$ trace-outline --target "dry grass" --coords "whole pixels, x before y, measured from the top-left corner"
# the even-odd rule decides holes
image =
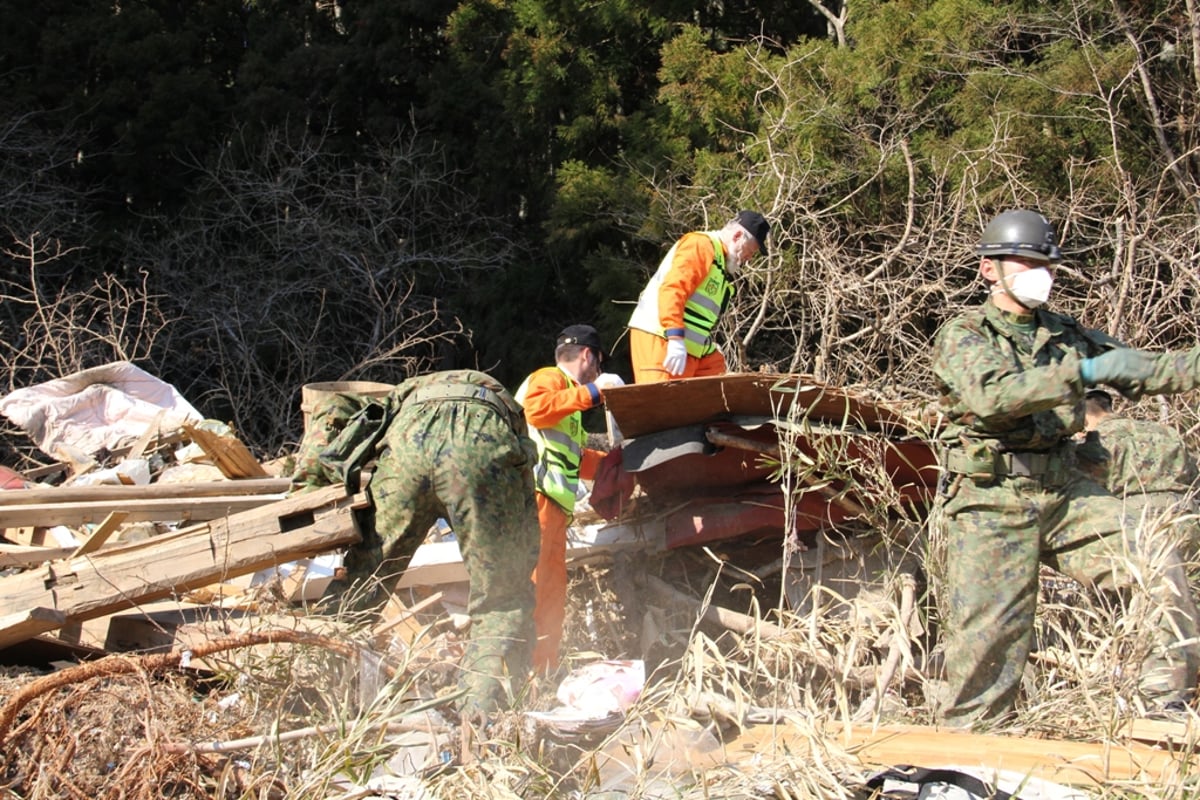
[[[822,589],[809,614],[772,611],[765,620],[782,627],[781,636],[741,635],[698,619],[695,609],[661,608],[641,599],[617,597],[612,588],[622,583],[617,566],[575,569],[566,648],[578,658],[649,656],[647,687],[619,729],[604,736],[565,738],[531,723],[520,711],[549,708],[560,674],[528,686],[515,711],[496,718],[487,730],[463,729],[448,708],[455,640],[434,623],[420,646],[377,653],[366,647],[367,629],[354,620],[322,620],[337,642],[361,644],[360,651],[285,642],[222,652],[210,660],[206,679],[171,669],[94,675],[29,702],[3,745],[3,777],[13,796],[27,798],[278,797],[853,797],[870,772],[853,755],[822,739],[832,723],[925,723],[931,721],[937,659],[928,654],[923,602],[911,603],[912,587],[899,561],[853,598]],[[1138,652],[1147,620],[1127,604],[1105,604],[1049,573],[1044,583],[1040,648],[1029,669],[1017,718],[994,732],[1111,742],[1130,715],[1128,665]],[[742,753],[735,738],[747,725],[774,722],[817,743],[806,750],[763,747]],[[1097,797],[1189,797],[1196,787],[1181,779],[1178,785],[1092,787]],[[705,591],[708,601],[729,604],[749,591],[724,565],[717,567]],[[673,555],[639,566],[674,581],[703,572],[695,555]],[[32,676],[9,669],[0,689],[10,699]],[[876,685],[890,659],[896,662],[893,680],[881,696]],[[396,675],[377,687],[374,655]],[[282,617],[264,621],[277,628],[293,623]],[[408,778],[382,778],[389,766]]]
[[[282,630],[273,643],[226,647],[212,644],[202,671],[178,669],[165,658],[114,656],[34,697],[27,689],[39,676],[10,670],[0,680],[0,721],[16,697],[23,701],[0,736],[0,777],[11,796],[23,798],[421,798],[864,798],[863,782],[876,770],[830,734],[841,726],[928,725],[935,720],[940,658],[924,553],[927,522],[892,494],[891,481],[845,449],[843,438],[818,436],[824,450],[799,459],[783,449],[778,479],[786,487],[830,486],[859,505],[861,517],[814,541],[790,538],[727,542],[573,568],[561,671],[518,688],[517,706],[482,729],[461,725],[451,708],[462,637],[438,605],[420,615],[416,635],[383,643],[372,635],[369,619],[282,610],[261,620],[256,636]],[[1135,696],[1136,666],[1149,647],[1162,584],[1155,558],[1113,553],[1142,579],[1124,596],[1103,598],[1051,572],[1043,574],[1037,650],[1028,667],[1016,714],[988,732],[1023,737],[1120,743],[1124,726],[1142,711]],[[615,730],[567,737],[523,714],[555,706],[555,689],[571,667],[600,658],[644,659],[648,678],[642,696]],[[1087,788],[1094,797],[1186,799],[1200,790],[1186,767],[1172,782],[1137,780]],[[736,627],[702,613],[707,605],[738,614]],[[794,430],[814,431],[793,418]]]

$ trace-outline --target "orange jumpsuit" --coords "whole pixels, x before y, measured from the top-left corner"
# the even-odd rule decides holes
[[[672,261],[658,289],[658,303],[659,321],[664,330],[683,329],[685,303],[707,277],[714,261],[714,246],[711,238],[703,232],[693,232],[684,235],[676,245]],[[632,367],[635,384],[703,376],[725,374],[728,370],[724,355],[718,350],[700,358],[689,355],[683,375],[669,376],[663,367],[667,339],[655,333],[630,326],[629,335]]]
[[[566,509],[539,491],[536,498],[541,537],[539,557],[533,575],[535,586],[534,620],[537,636],[532,659],[533,669],[547,673],[557,667],[562,636],[567,592],[566,548],[567,530],[575,507]],[[529,378],[523,404],[528,425],[534,428],[552,428],[570,414],[578,414],[603,403],[599,390],[592,384],[581,385],[571,382],[558,367],[546,367],[535,372]],[[592,480],[604,452],[583,447],[579,472],[581,479]]]

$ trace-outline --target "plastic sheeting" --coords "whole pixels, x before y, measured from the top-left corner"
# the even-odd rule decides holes
[[[141,436],[150,425],[157,424],[162,431],[176,430],[184,423],[199,423],[204,417],[184,399],[175,388],[127,361],[103,365],[11,392],[0,399],[0,413],[28,434],[41,451],[56,459],[69,452],[92,455],[104,449],[114,449],[127,440]]]

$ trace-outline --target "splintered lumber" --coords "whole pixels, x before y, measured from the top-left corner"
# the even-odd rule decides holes
[[[162,536],[119,547],[107,548],[82,558],[51,562],[32,570],[0,579],[0,609],[53,609],[69,620],[87,620],[156,599],[183,595],[191,590],[270,567],[336,550],[360,540],[352,519],[352,509],[367,502],[364,495],[347,496],[344,487],[339,484]],[[19,625],[0,630],[0,648],[28,638],[25,628]]]
[[[1158,787],[1175,781],[1185,774],[1194,774],[1198,764],[1193,756],[1156,749],[1140,743],[1096,743],[974,733],[914,725],[850,726],[825,732],[815,739],[796,725],[785,724],[748,726],[725,750],[734,760],[742,752],[768,757],[773,748],[799,757],[817,747],[841,747],[865,765],[883,767],[905,764],[928,766],[955,765],[1016,773],[1062,784],[1093,787],[1121,781],[1147,781]]]
[[[199,446],[227,478],[241,478],[267,476],[267,471],[240,440],[233,436],[225,436],[208,431],[196,426],[184,425],[184,430],[197,446]]]

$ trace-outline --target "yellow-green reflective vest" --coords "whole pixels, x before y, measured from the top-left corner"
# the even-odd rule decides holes
[[[713,242],[714,260],[705,278],[685,303],[683,315],[684,339],[688,354],[694,357],[703,357],[718,349],[710,337],[719,319],[721,312],[735,290],[724,272],[724,251],[718,232],[705,232]],[[665,331],[661,325],[658,303],[659,289],[672,264],[679,242],[677,241],[667,253],[656,272],[642,292],[628,326],[666,337]]]
[[[580,412],[575,412],[564,417],[555,427],[546,428],[528,427],[530,437],[537,446],[538,461],[534,468],[535,488],[558,504],[570,515],[574,511],[583,450],[587,437]],[[518,403],[524,404],[531,376],[525,379],[514,396]],[[571,376],[559,368],[571,387],[579,385]]]

